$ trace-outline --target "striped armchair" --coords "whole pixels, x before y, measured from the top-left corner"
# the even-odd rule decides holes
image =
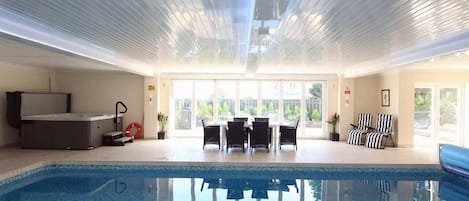
[[[352,127],[352,129],[348,131],[347,139],[347,143],[349,144],[358,145],[364,145],[366,138],[366,133],[368,132],[372,125],[372,114],[368,113],[360,113],[358,116],[358,125],[350,124]]]
[[[391,139],[392,144],[394,147],[394,142],[392,137],[393,133],[393,118],[391,114],[377,114],[376,128],[373,128],[373,130],[367,134],[365,146],[371,148],[380,149],[384,149],[386,144],[387,144],[388,139]]]

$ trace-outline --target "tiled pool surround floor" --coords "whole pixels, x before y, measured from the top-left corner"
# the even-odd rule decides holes
[[[17,147],[10,147],[0,148],[0,179],[9,177],[23,171],[55,163],[99,163],[103,162],[114,163],[160,164],[234,165],[251,166],[310,166],[323,165],[332,166],[336,165],[365,166],[384,166],[403,165],[407,166],[432,165],[438,165],[437,149],[407,148],[388,148],[381,150],[370,149],[362,146],[349,145],[344,142],[335,142],[323,140],[299,140],[297,152],[291,147],[286,146],[281,150],[266,152],[262,150],[244,153],[239,150],[221,151],[215,146],[208,146],[202,151],[202,139],[167,139],[165,140],[138,140],[125,146],[104,146],[91,150],[58,150],[24,149]]]

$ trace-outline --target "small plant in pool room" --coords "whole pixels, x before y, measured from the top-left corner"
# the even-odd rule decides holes
[[[339,121],[339,115],[336,113],[334,113],[334,114],[329,121],[325,121],[330,124],[331,124],[332,128],[332,132],[330,134],[330,140],[334,141],[338,141],[339,139],[339,133],[336,132],[336,127]]]
[[[157,116],[157,119],[159,123],[160,130],[158,132],[158,139],[165,139],[165,133],[166,135],[165,127],[168,121],[168,116],[165,114],[161,112],[159,112]]]

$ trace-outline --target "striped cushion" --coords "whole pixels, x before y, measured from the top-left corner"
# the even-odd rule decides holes
[[[384,149],[384,143],[383,145],[384,140],[388,136],[380,133],[372,132],[373,133],[368,133],[366,140],[365,146],[369,148],[382,149]]]
[[[374,180],[367,179],[365,180],[359,180],[361,184],[365,184],[370,185],[374,183]]]
[[[388,133],[392,131],[392,115],[390,114],[377,114],[376,131],[380,133]]]
[[[391,182],[387,180],[377,180],[376,182],[376,186],[378,190],[386,192],[392,192],[393,190],[392,185],[391,187]]]
[[[358,119],[358,127],[356,127],[360,130],[367,130],[369,126],[370,128],[372,125],[372,114],[368,113],[360,113]]]
[[[348,131],[347,143],[349,144],[358,145],[363,145],[364,143],[364,141],[362,139],[363,136],[365,136],[366,131],[355,129]]]
[[[376,189],[380,190],[378,191],[389,192],[394,192],[396,188],[396,184],[395,181],[383,180],[372,180],[366,179],[368,180],[359,180],[359,183],[365,185],[376,186]]]

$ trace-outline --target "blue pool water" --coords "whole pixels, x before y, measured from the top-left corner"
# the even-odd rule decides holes
[[[363,201],[412,200],[422,201],[437,200],[469,200],[469,181],[446,173],[437,167],[417,168],[402,167],[386,168],[366,168],[310,167],[298,168],[276,167],[232,167],[182,166],[126,165],[51,165],[28,172],[6,180],[0,181],[0,201],[33,200],[37,201],[72,200],[89,201],[110,200],[176,201],[247,200],[298,200],[305,201],[328,200],[359,200]]]

